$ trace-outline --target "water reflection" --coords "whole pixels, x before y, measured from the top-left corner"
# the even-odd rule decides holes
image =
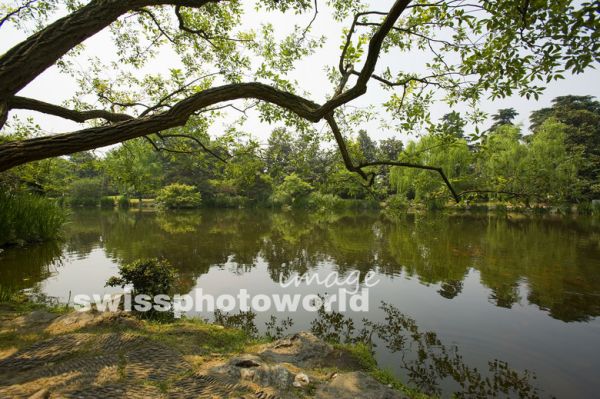
[[[381,308],[385,314],[384,323],[363,319],[361,328],[356,327],[354,320],[336,311],[328,312],[321,308],[316,319],[311,322],[311,331],[317,336],[330,342],[345,343],[362,343],[374,349],[379,345],[384,347],[390,353],[398,354],[399,366],[404,372],[406,383],[424,393],[438,396],[445,394],[441,384],[452,385],[452,398],[484,398],[504,396],[535,399],[540,397],[538,389],[535,384],[536,375],[528,370],[520,372],[511,368],[508,363],[497,359],[488,362],[488,370],[483,375],[476,367],[470,367],[463,359],[456,345],[445,346],[434,331],[421,331],[416,322],[390,304],[382,303]],[[242,312],[230,314],[217,311],[215,315],[215,322],[226,327],[240,328],[250,334],[257,334],[259,330],[255,322],[256,314],[252,312]],[[267,335],[273,338],[280,338],[293,324],[290,318],[278,322],[276,316],[272,316],[267,325]]]
[[[533,397],[538,393],[523,382],[524,374],[514,374],[501,362],[487,360],[497,358],[508,360],[515,368],[535,370],[551,393],[562,393],[568,396],[589,396],[600,389],[595,376],[600,365],[600,330],[597,318],[600,314],[600,221],[591,219],[526,218],[510,215],[496,218],[485,215],[404,215],[392,218],[375,212],[327,214],[279,213],[260,210],[206,210],[199,212],[173,213],[98,211],[73,213],[62,242],[7,250],[0,254],[0,293],[40,286],[52,295],[68,296],[69,291],[103,289],[105,279],[116,273],[116,265],[145,257],[166,257],[180,272],[180,294],[200,286],[214,294],[234,291],[241,287],[267,294],[277,291],[279,278],[309,271],[367,272],[374,269],[384,281],[373,294],[373,308],[381,300],[391,303],[411,318],[386,308],[373,310],[364,321],[363,315],[331,314],[327,317],[308,315],[246,315],[230,318],[225,314],[217,315],[218,322],[277,337],[291,329],[309,329],[326,338],[346,341],[366,338],[366,331],[380,362],[417,386],[431,393],[480,395],[490,389],[500,396],[507,385],[516,396]],[[422,327],[414,332],[408,320],[417,319]],[[443,336],[443,340],[423,331],[432,330]],[[461,356],[452,344],[458,342],[462,352]],[[480,369],[475,374],[472,359]]]
[[[491,290],[489,301],[499,307],[508,308],[523,301],[535,304],[554,318],[565,321],[585,321],[600,315],[600,227],[595,220],[563,220],[474,216],[439,215],[435,217],[408,215],[393,219],[374,213],[331,214],[275,213],[262,210],[244,211],[213,211],[199,213],[95,212],[76,212],[67,227],[66,238],[62,249],[55,243],[5,251],[1,258],[0,281],[3,287],[25,288],[48,277],[51,269],[58,266],[62,251],[84,258],[95,248],[101,247],[109,257],[120,263],[129,262],[142,257],[165,257],[178,269],[183,277],[182,292],[191,289],[198,277],[208,272],[211,267],[234,263],[239,273],[251,271],[259,257],[265,260],[272,280],[311,270],[321,262],[330,262],[342,273],[357,269],[365,274],[369,269],[393,276],[402,274],[416,278],[424,285],[439,285],[438,294],[447,299],[453,299],[461,295],[464,278],[472,268],[478,270],[483,285]],[[520,296],[519,286],[524,283],[528,287],[526,299]]]

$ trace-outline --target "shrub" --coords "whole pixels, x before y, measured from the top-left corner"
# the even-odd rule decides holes
[[[385,207],[390,210],[404,210],[408,208],[410,204],[409,200],[407,199],[405,195],[399,194],[394,194],[396,195],[392,195],[386,200]]]
[[[133,287],[132,295],[147,295],[153,298],[157,295],[172,295],[176,276],[176,271],[167,260],[162,260],[154,258],[148,259],[140,259],[134,262],[119,266],[119,276],[110,277],[105,284],[110,287],[132,285]],[[158,319],[169,319],[173,316],[172,311],[166,312],[158,312],[154,308],[140,316]]]
[[[332,194],[325,194],[318,192],[312,192],[308,197],[307,208],[315,210],[326,210],[339,209],[344,207],[344,200],[337,196]]]
[[[577,213],[581,215],[595,215],[600,214],[600,202],[596,202],[596,203],[589,201],[591,202],[582,202],[577,205]]]
[[[105,196],[100,199],[100,207],[106,209],[111,209],[115,207],[115,203],[113,198]]]
[[[175,183],[162,188],[159,192],[156,198],[157,203],[162,207],[170,209],[187,209],[196,208],[201,205],[201,195],[194,186],[187,185],[185,184]]]
[[[0,246],[17,243],[44,241],[58,237],[62,226],[66,218],[66,212],[53,201],[37,195],[25,193],[12,194],[4,193],[0,193]]]
[[[119,208],[126,209],[128,209],[130,206],[130,199],[126,196],[120,196],[118,200],[118,204]]]
[[[82,207],[97,207],[100,201],[102,190],[102,183],[100,179],[96,178],[85,178],[74,181],[71,185],[70,192],[70,202],[71,206]]]
[[[445,199],[441,198],[430,197],[425,200],[425,205],[427,210],[432,211],[436,211],[444,209],[446,203]]]
[[[304,181],[294,173],[293,173],[285,177],[284,181],[278,186],[276,188],[273,194],[272,199],[273,203],[277,205],[284,206],[286,205],[296,207],[302,207],[307,205],[306,201],[313,188],[310,184]]]
[[[247,198],[242,196],[230,194],[222,193],[218,193],[213,195],[211,199],[205,204],[207,205],[219,208],[243,208],[247,206],[249,202]]]

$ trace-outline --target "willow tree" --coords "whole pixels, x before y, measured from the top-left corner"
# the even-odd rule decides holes
[[[306,14],[311,22],[279,40],[271,23],[245,30],[245,4],[240,0],[22,0],[0,2],[0,30],[11,24],[31,34],[0,57],[0,126],[5,124],[11,110],[31,110],[81,123],[80,130],[4,142],[0,147],[0,172],[31,161],[68,154],[144,137],[158,149],[163,148],[164,132],[207,114],[241,100],[256,103],[254,109],[266,122],[310,123],[327,122],[347,169],[372,182],[376,167],[393,165],[438,171],[455,197],[459,199],[440,167],[384,159],[356,162],[347,151],[344,135],[344,111],[373,85],[382,85],[388,94],[373,114],[387,113],[397,128],[409,132],[428,118],[428,106],[434,101],[446,101],[451,107],[460,102],[475,104],[482,96],[503,97],[514,94],[538,97],[545,82],[562,78],[565,72],[579,73],[599,60],[599,3],[562,0],[493,0],[475,1],[455,0],[370,2],[359,0],[327,0],[324,5],[315,0],[259,0],[252,4],[263,13],[283,13],[285,18],[268,18],[275,24],[286,24],[285,14]],[[86,40],[104,30],[111,32],[117,61],[108,66],[93,65],[78,78],[80,88],[66,106],[18,95],[21,90],[54,64],[66,73],[74,73],[73,61],[82,50]],[[330,95],[319,103],[287,77],[299,60],[309,57],[322,42],[308,34],[319,15],[319,7],[329,7],[338,23],[348,23],[342,34],[339,61],[326,73],[331,83]],[[169,76],[150,75],[144,67],[166,47],[174,65]],[[398,60],[412,60],[414,54],[425,54],[427,61],[417,68],[403,69]],[[114,70],[120,81],[109,81],[100,74],[105,67]],[[475,111],[473,121],[480,117]]]

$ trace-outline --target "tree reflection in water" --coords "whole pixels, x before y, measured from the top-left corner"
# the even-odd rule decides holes
[[[373,349],[378,345],[384,345],[388,352],[401,354],[399,368],[404,372],[406,384],[427,394],[439,396],[451,396],[457,398],[484,398],[504,396],[513,396],[521,398],[539,398],[539,390],[533,383],[536,378],[535,374],[527,370],[520,372],[513,369],[506,362],[496,359],[488,362],[488,372],[483,372],[466,364],[456,345],[445,346],[434,331],[421,331],[414,320],[400,312],[395,306],[382,302],[381,309],[385,314],[384,322],[374,322],[364,318],[359,329],[353,320],[336,311],[326,312],[323,306],[318,312],[317,318],[311,322],[311,332],[322,339],[334,343],[362,343]],[[258,329],[255,323],[256,313],[251,311],[232,314],[216,311],[215,316],[215,323],[228,327],[240,328],[254,336],[258,336]],[[266,323],[267,329],[266,336],[272,339],[279,339],[293,324],[292,320],[288,318],[278,323],[276,316],[271,316],[270,321]],[[451,394],[441,387],[444,383],[454,386]]]

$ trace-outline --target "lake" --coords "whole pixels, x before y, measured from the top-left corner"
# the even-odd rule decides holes
[[[489,216],[485,214],[443,215],[439,214],[388,216],[374,211],[331,214],[253,210],[204,210],[193,212],[162,213],[150,211],[73,211],[62,242],[8,249],[0,254],[0,290],[9,291],[24,289],[66,302],[78,294],[99,294],[119,292],[118,288],[104,288],[107,279],[118,272],[118,265],[144,257],[166,257],[179,271],[178,292],[184,294],[200,288],[205,294],[237,294],[243,287],[251,294],[271,294],[287,292],[327,294],[331,289],[313,284],[283,289],[278,279],[313,271],[323,276],[335,270],[346,276],[353,271],[375,272],[379,283],[369,290],[369,311],[336,313],[300,311],[293,313],[260,312],[235,316],[235,312],[216,315],[221,323],[241,327],[251,332],[276,336],[308,329],[321,336],[343,342],[367,342],[375,352],[378,363],[417,389],[442,396],[475,397],[600,397],[600,220],[580,217],[527,217],[519,215]],[[189,315],[212,319],[214,314],[202,312]]]

